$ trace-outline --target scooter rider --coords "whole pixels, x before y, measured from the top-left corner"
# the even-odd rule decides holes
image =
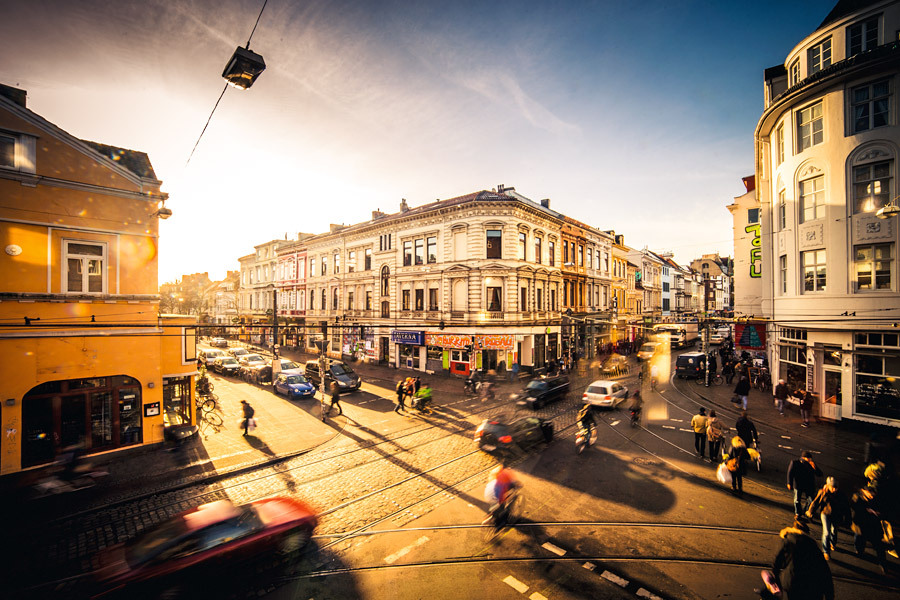
[[[633,394],[629,408],[632,414],[632,419],[635,420],[640,421],[643,401],[639,390]]]

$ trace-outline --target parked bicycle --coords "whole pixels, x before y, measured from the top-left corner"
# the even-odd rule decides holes
[[[724,378],[719,374],[718,373],[710,375],[709,380],[710,385],[722,385],[724,382]],[[701,372],[695,380],[695,384],[700,385],[705,385],[706,381],[706,373]]]
[[[203,395],[211,395],[215,387],[205,374],[204,374],[197,378],[195,385],[195,390],[198,394]]]
[[[771,391],[772,387],[771,376],[769,370],[763,367],[756,370],[751,381],[753,388],[763,391]]]
[[[213,412],[217,407],[217,396],[211,392],[208,394],[196,394],[196,403],[197,409],[206,412]]]

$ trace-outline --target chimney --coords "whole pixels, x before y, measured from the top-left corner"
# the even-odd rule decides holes
[[[504,192],[506,188],[505,187],[502,183],[498,185],[496,189],[497,193],[502,193]]]
[[[551,199],[548,198],[540,200],[540,205],[545,208],[549,209],[550,207],[550,200]]]
[[[344,224],[330,224],[330,233],[334,233],[344,228]]]
[[[401,200],[400,209],[400,213],[404,213],[410,210],[407,204],[407,200],[403,197]]]
[[[377,210],[372,211],[372,219],[373,221],[385,216],[385,213],[384,213],[379,209]]]
[[[21,107],[26,108],[27,91],[15,88],[0,83],[0,95],[8,99]]]

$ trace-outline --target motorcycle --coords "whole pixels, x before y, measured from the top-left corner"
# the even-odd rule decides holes
[[[590,430],[580,426],[575,438],[576,450],[577,454],[582,454],[587,447],[594,444],[597,438],[597,431],[595,427],[591,427]]]

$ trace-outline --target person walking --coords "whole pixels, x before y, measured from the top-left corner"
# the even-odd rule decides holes
[[[774,559],[773,569],[788,600],[834,600],[834,587],[830,567],[817,547],[815,541],[808,535],[809,529],[803,522],[795,522],[792,526],[782,529],[779,536],[783,539],[782,547]]]
[[[711,410],[707,422],[707,428],[706,432],[709,454],[709,461],[714,464],[717,460],[720,452],[722,440],[725,432],[724,427],[718,418],[715,410]]]
[[[776,385],[773,393],[775,405],[781,416],[785,416],[784,409],[786,401],[789,395],[789,391],[784,379],[779,379],[778,384]]]
[[[421,382],[419,377],[415,377],[413,381],[413,391],[414,395],[418,394],[419,391],[421,387]]]
[[[331,403],[329,411],[337,407],[338,411],[338,416],[342,415],[342,409],[339,402],[340,396],[340,388],[337,381],[333,381],[331,385],[330,393],[331,397]]]
[[[715,352],[709,352],[708,363],[711,377],[715,377],[718,369],[718,363]]]
[[[812,411],[813,399],[813,394],[808,391],[800,391],[800,411],[802,420],[801,427],[809,427],[811,411]]]
[[[875,551],[877,560],[883,574],[886,568],[886,550],[883,541],[884,532],[882,526],[881,517],[876,508],[874,495],[871,488],[865,486],[852,496],[850,504],[851,514],[851,529],[854,534],[854,545],[858,556],[862,557],[865,552],[866,543],[870,543]]]
[[[405,395],[405,383],[402,379],[398,381],[396,388],[397,402],[394,411],[399,414],[400,411],[405,411],[404,399]]]
[[[834,552],[837,541],[837,526],[846,524],[850,516],[850,506],[849,501],[844,493],[838,489],[838,484],[834,477],[828,477],[824,486],[820,489],[807,510],[806,516],[811,519],[819,510],[822,524],[822,550],[825,560],[830,560],[830,554]]]
[[[731,475],[732,491],[741,496],[743,492],[742,487],[742,480],[743,476],[746,472],[746,465],[750,459],[746,444],[740,436],[734,436],[731,441],[731,444],[727,452],[723,457],[727,468]]]
[[[731,386],[735,374],[734,361],[729,359],[725,359],[723,363],[722,374],[727,384]]]
[[[691,421],[691,425],[694,431],[695,440],[695,449],[698,455],[701,459],[705,457],[706,436],[707,422],[706,411],[704,407],[700,407],[698,414],[694,415]]]
[[[815,477],[824,475],[822,471],[815,464],[809,451],[804,450],[799,459],[792,460],[787,470],[787,489],[794,492],[794,511],[795,519],[803,520],[805,512],[803,498],[805,496],[809,502],[816,494],[816,487]]]
[[[746,375],[742,375],[734,390],[735,394],[740,397],[743,411],[746,411],[748,407],[748,397],[751,387],[750,382]]]
[[[735,428],[739,437],[741,437],[747,447],[759,447],[759,442],[758,433],[754,423],[750,419],[747,411],[743,411],[735,423]]]
[[[245,400],[241,400],[242,413],[243,417],[242,424],[243,430],[244,428],[243,436],[249,435],[248,430],[249,430],[250,422],[254,415],[255,411],[251,405]]]

